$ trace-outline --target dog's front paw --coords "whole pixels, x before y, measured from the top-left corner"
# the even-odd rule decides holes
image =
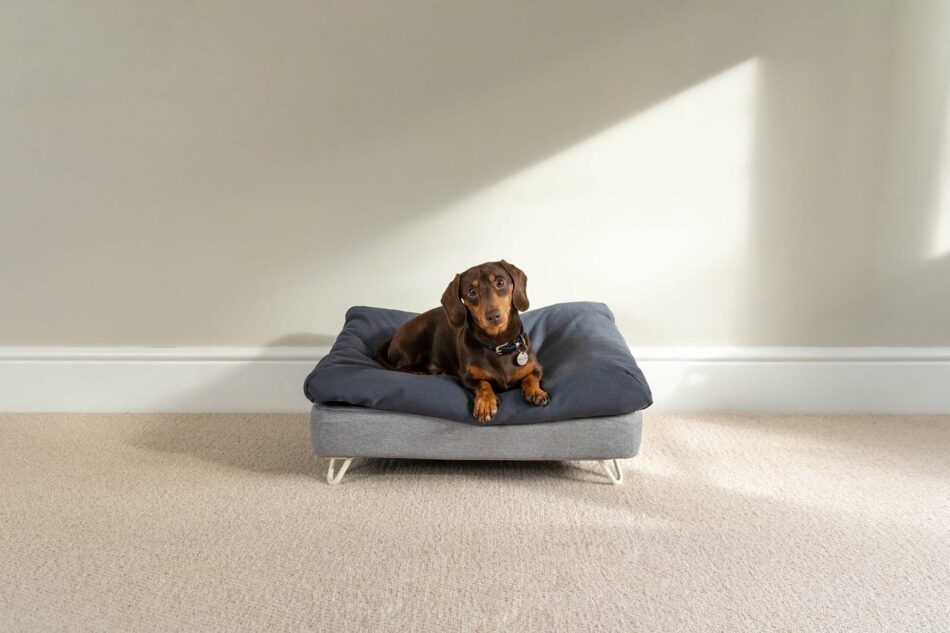
[[[550,403],[550,395],[545,391],[539,387],[524,390],[523,394],[526,400],[532,404],[538,406],[544,406]]]
[[[480,395],[476,396],[473,409],[473,417],[481,423],[489,422],[497,410],[501,400],[493,394],[490,395]]]

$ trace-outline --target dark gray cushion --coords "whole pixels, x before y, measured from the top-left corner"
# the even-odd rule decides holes
[[[615,416],[643,409],[652,403],[651,392],[626,343],[615,325],[613,315],[607,306],[599,303],[576,302],[553,305],[524,313],[521,318],[545,373],[541,386],[551,394],[551,404],[540,408],[525,402],[518,388],[499,394],[501,401],[498,411],[489,424],[523,424],[602,416]],[[305,394],[313,403],[354,405],[478,424],[471,416],[473,396],[451,376],[420,376],[385,369],[373,359],[373,354],[404,323],[416,314],[410,312],[370,307],[354,307],[347,311],[344,327],[329,354],[320,361],[304,383]]]

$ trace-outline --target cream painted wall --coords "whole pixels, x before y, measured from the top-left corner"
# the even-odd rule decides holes
[[[330,342],[348,305],[363,304],[421,310],[434,306],[454,273],[480,261],[505,257],[527,270],[533,305],[581,299],[603,300],[613,308],[628,340],[634,345],[950,345],[950,242],[939,237],[949,224],[950,10],[947,2],[807,1],[628,2],[243,2],[135,2],[7,2],[0,28],[0,346],[309,345]]]

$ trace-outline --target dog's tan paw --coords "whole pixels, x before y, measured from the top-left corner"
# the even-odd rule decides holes
[[[545,391],[539,387],[537,388],[523,391],[523,394],[526,400],[532,404],[538,406],[544,406],[550,403],[550,395]]]
[[[482,423],[488,422],[496,414],[500,403],[500,399],[494,395],[488,396],[484,396],[478,395],[475,399],[473,410],[473,417],[478,421]]]

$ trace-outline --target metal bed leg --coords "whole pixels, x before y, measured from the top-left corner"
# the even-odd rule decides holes
[[[623,484],[624,479],[624,475],[619,458],[610,460],[598,460],[607,475],[615,486]],[[614,468],[617,474],[613,472],[608,462],[612,462]]]
[[[344,458],[329,458],[329,462],[327,474],[327,483],[331,485],[336,485],[341,481],[346,471],[353,459],[352,457],[345,459],[337,472],[334,473],[335,460]]]
[[[351,458],[329,458],[327,477],[327,484],[332,485],[339,484],[353,460],[352,456]],[[598,460],[612,484],[617,485],[622,485],[624,481],[624,473],[619,459],[614,459],[610,460]],[[343,461],[338,471],[334,472],[335,464],[337,459],[342,459]]]

